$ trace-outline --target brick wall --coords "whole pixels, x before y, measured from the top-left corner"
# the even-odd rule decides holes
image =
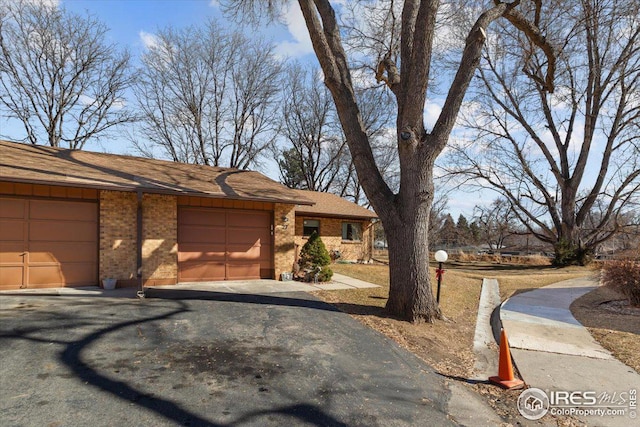
[[[178,250],[177,239],[177,197],[171,195],[143,194],[143,238],[142,251],[143,267],[142,272],[145,285],[160,285],[177,283],[178,268],[177,263],[177,254]]]
[[[136,248],[137,232],[137,197],[135,193],[114,191],[100,191],[99,200],[100,204],[99,279],[112,278],[118,279],[118,286],[136,285],[137,254]]]
[[[373,235],[373,228],[370,221],[344,219],[320,217],[310,217],[297,216],[295,223],[295,234],[296,258],[308,238],[303,236],[303,219],[312,219],[320,221],[320,236],[328,251],[337,250],[341,252],[341,260],[352,261],[369,261],[371,257],[371,243]],[[342,222],[356,223],[360,223],[363,235],[359,241],[350,241],[342,240]]]
[[[296,221],[295,216],[295,205],[283,204],[276,204],[274,210],[274,256],[275,278],[279,280],[282,272],[292,272],[295,257],[295,226]],[[283,218],[288,218],[286,230],[283,226],[284,222]]]

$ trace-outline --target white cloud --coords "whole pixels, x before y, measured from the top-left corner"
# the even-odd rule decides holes
[[[96,99],[92,97],[82,94],[81,94],[78,99],[80,104],[84,106],[88,106],[94,104],[96,101]]]
[[[42,5],[49,8],[58,8],[60,4],[60,0],[25,0],[25,2],[35,5]],[[15,2],[15,0],[0,0],[0,8],[4,8],[13,5]]]
[[[577,156],[581,150],[584,139],[584,122],[581,120],[576,120],[570,139],[568,153],[569,156]],[[559,158],[559,153],[552,134],[550,130],[545,127],[544,130],[539,131],[538,133],[541,139],[549,150],[554,158]],[[567,131],[562,128],[558,130],[558,134],[562,142],[566,141],[567,135]],[[542,152],[538,146],[531,143],[533,152],[539,156],[542,156]]]
[[[300,57],[313,52],[313,48],[303,16],[298,4],[294,2],[289,4],[283,15],[283,19],[285,23],[293,41],[283,41],[278,44],[276,48],[276,52],[279,56],[286,57]]]
[[[377,84],[375,77],[371,71],[367,69],[357,69],[351,71],[353,85],[357,88],[368,88],[376,86]]]
[[[432,129],[441,113],[441,106],[435,102],[427,101],[425,105],[424,111],[424,115],[425,125],[428,129]]]
[[[146,49],[150,49],[157,48],[158,46],[158,40],[157,36],[151,33],[148,33],[142,30],[139,33],[139,37],[142,43]]]
[[[53,8],[57,8],[60,4],[60,0],[26,0],[30,3],[35,4],[33,5],[38,5],[40,4],[46,7]],[[2,2],[0,2],[1,6]]]

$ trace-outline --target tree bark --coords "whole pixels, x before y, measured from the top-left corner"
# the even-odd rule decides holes
[[[389,263],[390,285],[389,298],[386,305],[386,310],[393,316],[412,322],[432,322],[443,317],[432,291],[429,268],[429,242],[428,237],[429,219],[433,198],[433,181],[432,177],[433,165],[425,165],[424,179],[409,179],[414,194],[419,193],[418,197],[412,197],[398,209],[401,213],[398,217],[384,218],[383,223],[386,231],[389,248]],[[429,189],[423,192],[419,189]]]

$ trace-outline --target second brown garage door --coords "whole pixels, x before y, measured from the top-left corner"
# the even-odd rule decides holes
[[[178,281],[180,282],[257,279],[264,278],[272,278],[272,272],[271,213],[267,211],[256,211],[191,207],[180,207],[178,214]]]

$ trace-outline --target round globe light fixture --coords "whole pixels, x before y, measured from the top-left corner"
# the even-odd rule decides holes
[[[437,250],[439,251],[436,251],[434,256],[436,261],[442,263],[442,262],[446,262],[448,258],[448,255],[446,251],[442,250]]]

